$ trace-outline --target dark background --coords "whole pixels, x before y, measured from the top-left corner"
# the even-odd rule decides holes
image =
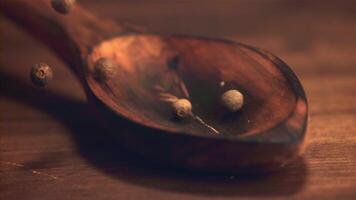
[[[308,131],[308,144],[303,159],[295,161],[282,172],[267,176],[238,176],[201,174],[170,169],[142,160],[120,148],[108,138],[88,111],[84,94],[77,80],[60,60],[46,47],[34,40],[3,17],[0,17],[0,82],[0,199],[162,199],[251,199],[255,198],[274,199],[280,198],[303,199],[354,199],[356,195],[356,20],[356,1],[324,0],[315,1],[241,0],[131,0],[81,0],[83,5],[98,15],[145,26],[157,32],[168,33],[179,33],[227,38],[267,49],[280,57],[289,64],[299,77],[303,84],[307,93],[310,105],[310,117]],[[54,68],[54,80],[44,89],[39,89],[33,86],[28,77],[30,66],[39,62],[46,62]]]

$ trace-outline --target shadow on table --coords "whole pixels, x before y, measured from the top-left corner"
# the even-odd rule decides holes
[[[1,96],[13,99],[22,103],[30,105],[53,116],[65,124],[71,130],[73,138],[78,145],[79,152],[88,162],[88,164],[93,166],[104,173],[116,178],[130,183],[152,188],[159,190],[165,190],[179,193],[190,193],[203,196],[256,196],[260,197],[281,196],[286,196],[294,194],[301,190],[308,172],[303,159],[296,160],[280,172],[271,174],[246,174],[232,176],[227,174],[209,174],[177,169],[172,167],[164,166],[158,164],[142,158],[120,147],[98,124],[91,112],[88,104],[74,101],[65,97],[47,90],[38,89],[15,77],[5,72],[0,71],[1,88]],[[50,162],[51,157],[46,157],[45,160],[33,161],[38,165],[42,163]]]

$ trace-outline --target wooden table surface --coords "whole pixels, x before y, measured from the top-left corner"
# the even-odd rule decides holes
[[[50,50],[30,37],[4,18],[0,18],[1,37],[0,46],[0,138],[0,199],[153,199],[277,199],[356,199],[356,1],[284,1],[272,0],[268,1],[246,0],[170,0],[121,1],[107,0],[103,1],[81,0],[85,6],[99,15],[146,26],[153,30],[164,33],[180,33],[215,37],[228,38],[270,50],[289,64],[302,81],[308,96],[310,106],[309,135],[308,145],[303,158],[294,162],[279,173],[261,176],[238,176],[203,174],[172,169],[141,159],[121,148],[105,134],[88,109],[84,94],[77,80],[65,66]],[[30,65],[43,61],[54,67],[54,79],[47,88],[39,89],[33,86],[28,77]]]

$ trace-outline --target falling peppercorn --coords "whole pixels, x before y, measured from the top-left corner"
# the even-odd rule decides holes
[[[223,105],[228,111],[233,112],[238,111],[243,105],[243,95],[237,90],[229,90],[223,94],[221,98],[221,101]]]
[[[51,81],[53,77],[53,72],[49,65],[48,65],[44,63],[38,63],[40,64],[35,64],[31,69],[30,73],[30,77],[34,85],[35,84],[37,86],[43,87],[47,85],[49,81]]]
[[[51,0],[51,4],[54,9],[58,12],[62,14],[68,14],[70,10],[74,5],[76,1],[77,0]]]

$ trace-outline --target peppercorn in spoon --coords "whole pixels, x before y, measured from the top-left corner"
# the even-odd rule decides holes
[[[304,143],[308,108],[305,94],[298,79],[287,65],[269,52],[250,46],[225,40],[196,37],[151,34],[139,32],[132,28],[107,20],[100,19],[77,5],[65,16],[58,14],[52,9],[48,0],[1,0],[0,5],[3,13],[53,49],[74,71],[80,80],[99,121],[110,130],[121,144],[138,153],[155,160],[187,168],[212,171],[237,172],[242,169],[273,169],[298,156]],[[167,96],[171,95],[179,99],[187,99],[191,104],[192,111],[201,121],[194,118],[176,119],[172,114],[172,104],[162,100],[162,94]],[[236,112],[229,112],[221,102],[222,95],[231,90],[239,90],[243,95],[244,106]]]

